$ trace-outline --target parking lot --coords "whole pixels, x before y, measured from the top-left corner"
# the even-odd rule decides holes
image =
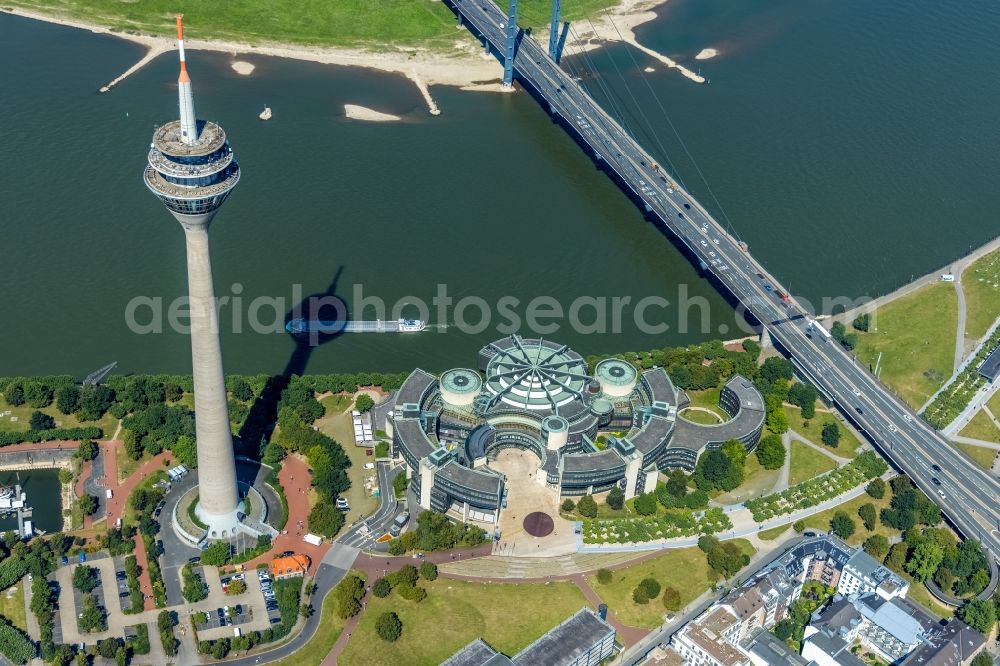
[[[239,595],[226,595],[221,597],[217,594],[210,594],[209,600],[216,600],[216,607],[203,609],[207,616],[208,622],[197,626],[199,639],[208,640],[232,636],[237,626],[244,632],[262,630],[277,623],[280,618],[269,575],[263,570],[252,570],[220,577],[214,576],[216,570],[209,568],[204,572],[211,591],[216,584],[218,592],[223,592],[223,586],[240,577],[246,583],[247,591]]]

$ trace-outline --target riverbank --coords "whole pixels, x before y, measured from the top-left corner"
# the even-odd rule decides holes
[[[456,38],[443,42],[439,40],[428,45],[382,44],[373,41],[371,47],[327,46],[262,41],[258,43],[233,39],[197,39],[198,27],[194,25],[185,43],[186,49],[222,52],[233,56],[233,70],[244,76],[252,76],[253,64],[237,57],[253,54],[344,66],[368,68],[407,76],[421,90],[433,115],[437,114],[437,108],[428,91],[428,86],[445,85],[467,89],[498,90],[496,82],[502,75],[502,67],[495,57],[485,53],[464,27],[454,25]],[[578,43],[574,45],[574,52],[597,49],[605,42],[624,41],[695,82],[704,82],[703,78],[675,61],[639,44],[635,39],[634,28],[656,18],[655,11],[669,0],[621,0],[609,10],[596,5],[592,8],[593,16],[575,26]],[[144,46],[148,51],[140,60],[116,78],[98,87],[104,93],[160,55],[177,47],[172,36],[149,34],[138,21],[134,27],[124,28],[120,18],[108,17],[104,23],[79,16],[60,14],[57,10],[33,5],[25,7],[3,7],[0,11],[13,15],[117,37]],[[548,29],[541,27],[533,32],[533,37],[544,44],[548,38]]]

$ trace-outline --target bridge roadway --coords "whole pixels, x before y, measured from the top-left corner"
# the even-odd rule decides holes
[[[782,300],[787,291],[694,199],[654,166],[655,160],[604,111],[575,80],[550,59],[546,51],[531,37],[523,34],[515,55],[514,68],[517,78],[531,86],[594,153],[643,204],[649,213],[656,216],[754,316],[793,358],[798,366],[885,454],[940,506],[944,515],[965,537],[977,539],[996,558],[1000,556],[1000,483],[945,440],[833,341],[817,333],[807,334],[806,314],[792,299]],[[485,38],[498,54],[504,52],[506,15],[490,0],[444,0],[480,38]]]

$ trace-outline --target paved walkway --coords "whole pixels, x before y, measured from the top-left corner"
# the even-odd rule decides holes
[[[276,553],[291,551],[309,556],[316,567],[331,546],[325,541],[317,547],[304,541],[303,536],[308,532],[307,521],[310,508],[310,497],[311,489],[309,469],[307,463],[295,454],[287,457],[283,462],[278,477],[286,496],[288,504],[288,519],[284,529],[273,541],[271,550],[245,564],[248,569],[252,569],[261,563],[269,563]]]
[[[791,438],[821,453],[835,461],[839,467],[850,463],[852,459],[838,456],[830,451],[828,447],[822,446],[814,443],[802,435],[791,429],[786,434]]]

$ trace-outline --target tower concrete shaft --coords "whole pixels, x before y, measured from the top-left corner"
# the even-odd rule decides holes
[[[214,212],[200,216],[175,215],[184,228],[186,244],[190,318],[190,331],[195,404],[198,466],[199,472],[199,497],[196,511],[200,519],[210,528],[209,535],[221,536],[231,534],[239,526],[237,481],[219,334],[219,327],[212,276],[208,231]]]

